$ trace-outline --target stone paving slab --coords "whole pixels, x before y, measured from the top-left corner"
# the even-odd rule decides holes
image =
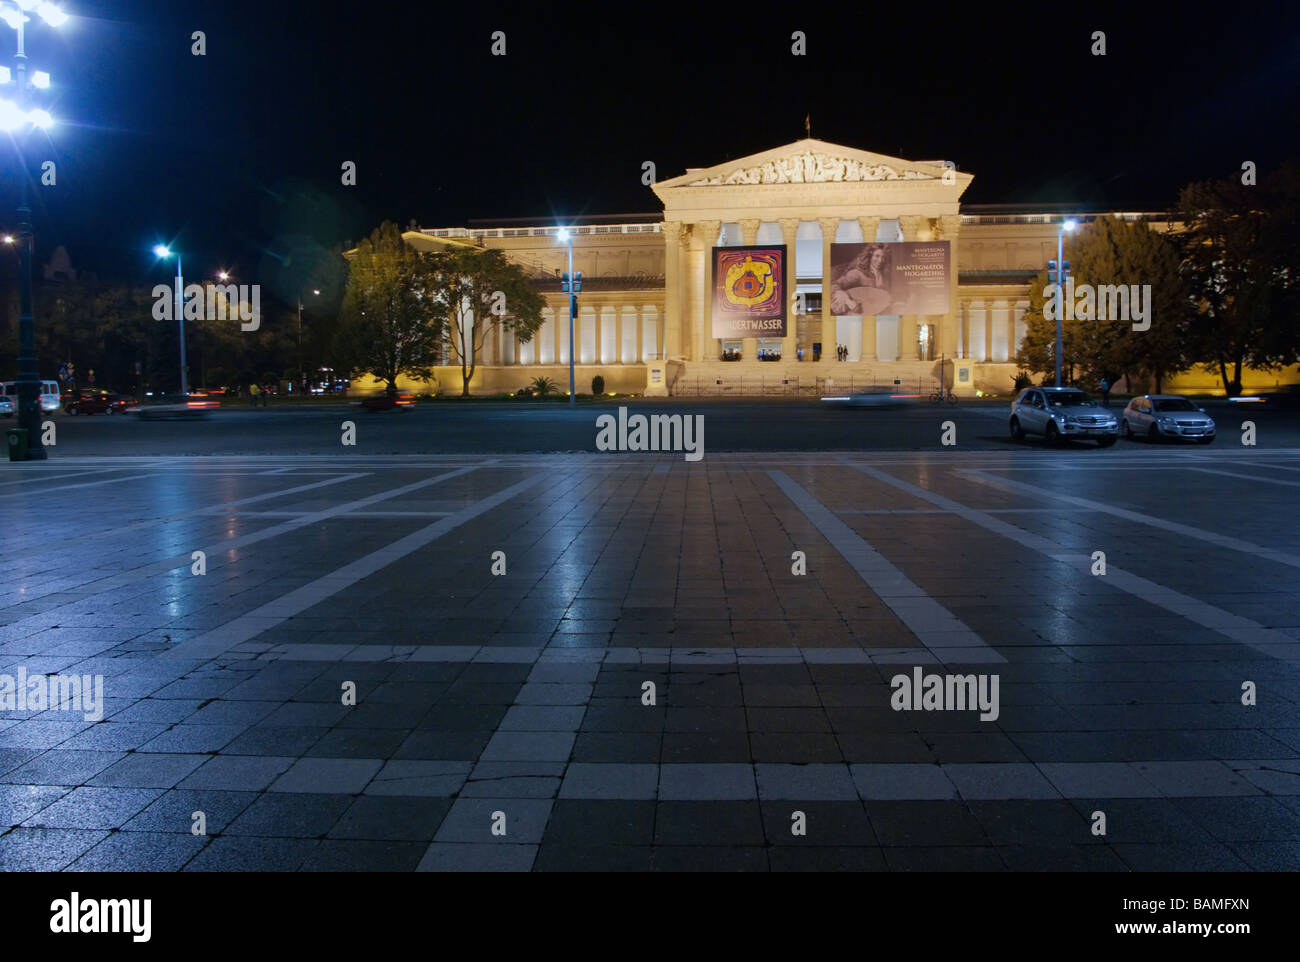
[[[998,453],[718,457],[656,473],[653,462],[590,457],[382,460],[359,470],[344,459],[156,460],[109,511],[57,489],[42,495],[68,511],[39,519],[49,556],[30,568],[22,554],[0,598],[0,676],[102,675],[103,699],[96,710],[71,698],[0,707],[0,866],[16,870],[529,871],[1297,870],[1300,862],[1300,596],[1291,491],[1269,473],[1300,469],[1300,453],[1276,449],[1265,459],[1225,447],[1207,451],[1112,451],[1104,462]],[[20,545],[38,536],[19,499],[0,496],[0,520]],[[237,549],[210,553],[207,576],[191,576],[189,552],[225,538]],[[86,538],[105,549],[101,569],[71,578]],[[1178,507],[1137,481],[1149,469],[1178,487]],[[940,687],[900,708],[899,689],[933,674]],[[977,699],[998,678],[996,717],[981,720]],[[59,464],[71,484],[103,464]],[[508,574],[491,574],[492,550],[507,552]],[[1096,550],[1107,552],[1108,574],[1090,572]],[[1091,833],[1096,812],[1106,814],[1106,836]],[[207,834],[190,832],[199,811]]]

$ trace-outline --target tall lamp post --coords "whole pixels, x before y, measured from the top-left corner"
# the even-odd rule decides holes
[[[160,259],[165,260],[175,256],[177,269],[175,281],[175,311],[179,325],[181,394],[182,398],[188,398],[187,366],[183,311],[183,296],[182,259],[179,252],[173,252],[165,245],[160,244],[155,246],[154,253]]]
[[[18,373],[16,386],[18,393],[18,427],[27,431],[29,460],[46,459],[44,446],[35,442],[40,429],[40,381],[35,347],[32,281],[33,231],[25,156],[19,138],[21,197],[18,213],[20,268],[20,303]],[[0,130],[24,134],[32,128],[48,129],[53,123],[49,113],[41,109],[29,110],[30,88],[47,89],[51,83],[49,73],[36,70],[28,77],[25,47],[25,25],[30,19],[25,13],[35,10],[47,24],[57,27],[69,18],[58,6],[45,0],[14,0],[0,3],[0,19],[16,31],[17,41],[14,68],[0,67],[0,87],[15,82],[17,101],[0,100]]]
[[[571,232],[566,228],[560,228],[556,236],[561,243],[566,243],[568,248],[568,271],[564,276],[562,282],[562,290],[569,292],[569,390],[570,406],[576,404],[575,383],[575,358],[574,323],[576,316],[576,295],[581,289],[581,275],[573,273],[573,246]]]
[[[1078,223],[1072,219],[1067,219],[1061,225],[1058,235],[1058,257],[1055,265],[1056,281],[1060,294],[1060,308],[1057,312],[1057,327],[1055,357],[1055,387],[1062,387],[1062,321],[1066,296],[1065,279],[1068,273],[1068,267],[1063,258],[1063,239],[1066,232],[1073,231]]]
[[[298,316],[297,345],[299,365],[299,382],[305,394],[306,390],[306,381],[305,372],[303,364],[302,345],[302,316],[303,306],[301,292],[298,297]],[[319,296],[321,290],[317,289],[312,290],[313,295]]]

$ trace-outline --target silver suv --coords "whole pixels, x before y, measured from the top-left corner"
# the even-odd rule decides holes
[[[1022,391],[1012,403],[1009,421],[1010,435],[1019,442],[1027,435],[1043,436],[1049,444],[1058,444],[1064,439],[1093,439],[1102,447],[1110,447],[1119,439],[1119,420],[1108,410],[1101,407],[1084,392],[1076,388],[1060,387],[1030,387]]]

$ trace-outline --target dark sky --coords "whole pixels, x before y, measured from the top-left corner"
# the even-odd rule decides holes
[[[249,282],[312,240],[322,246],[359,237],[385,218],[429,226],[464,226],[469,218],[654,211],[657,199],[640,181],[643,161],[654,161],[661,179],[801,138],[807,112],[820,139],[914,159],[950,159],[975,176],[968,203],[1059,202],[1124,209],[1163,208],[1190,179],[1226,176],[1251,159],[1264,170],[1297,151],[1300,73],[1300,4],[1231,2],[1210,9],[1150,4],[708,4],[662,6],[612,0],[597,5],[367,2],[66,0],[74,19],[58,31],[37,20],[27,31],[30,63],[55,75],[48,107],[63,124],[29,141],[26,168],[37,174],[44,158],[58,162],[56,187],[36,187],[38,256],[58,242],[68,247],[76,266],[135,281],[163,277],[148,249],[161,238],[185,251],[187,276],[231,266]],[[0,228],[11,230],[20,167],[13,145],[4,143]],[[492,31],[506,31],[507,56],[490,56]],[[1107,56],[1090,55],[1092,31],[1106,31]],[[340,184],[340,164],[357,163],[357,187]],[[792,31],[807,34],[807,56],[790,55]],[[207,56],[191,55],[192,31],[206,31]],[[0,44],[12,51],[13,31],[0,27]]]

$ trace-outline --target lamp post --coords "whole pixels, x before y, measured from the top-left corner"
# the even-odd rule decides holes
[[[575,355],[574,332],[574,319],[576,315],[576,294],[580,287],[580,282],[575,276],[573,270],[573,248],[571,232],[566,228],[560,228],[556,237],[563,243],[567,243],[568,251],[568,272],[565,277],[563,286],[568,289],[569,297],[569,388],[570,406],[576,404],[574,359]]]
[[[27,431],[29,460],[46,459],[44,445],[34,443],[40,428],[40,382],[35,346],[32,280],[33,232],[25,158],[19,141],[21,200],[17,210],[20,264],[20,303],[18,372],[16,385],[18,394],[18,427]],[[34,10],[51,26],[58,26],[69,18],[55,5],[44,0],[15,0],[0,3],[0,19],[16,31],[17,43],[13,72],[7,67],[0,67],[0,85],[16,82],[17,101],[0,100],[0,129],[24,134],[31,126],[46,129],[54,123],[48,112],[38,109],[29,111],[30,87],[48,88],[50,81],[49,73],[35,70],[29,80],[25,47],[25,25],[30,19],[25,12]]]
[[[154,252],[157,257],[164,260],[175,255],[177,269],[175,283],[175,311],[179,325],[181,395],[183,399],[188,397],[186,350],[183,311],[183,296],[182,259],[179,252],[172,252],[167,246],[160,244],[155,246]]]
[[[1058,233],[1058,256],[1056,264],[1056,278],[1060,295],[1060,309],[1058,309],[1055,357],[1055,387],[1062,387],[1062,321],[1064,310],[1066,291],[1065,287],[1066,267],[1063,257],[1063,241],[1064,233],[1074,230],[1077,225],[1076,221],[1072,219],[1067,219],[1062,224]]]
[[[306,381],[305,372],[303,364],[302,345],[302,315],[303,307],[302,296],[300,292],[297,303],[298,311],[297,340],[297,347],[299,366],[299,382],[305,394],[306,390]],[[317,289],[312,290],[313,295],[319,296],[321,290]]]

